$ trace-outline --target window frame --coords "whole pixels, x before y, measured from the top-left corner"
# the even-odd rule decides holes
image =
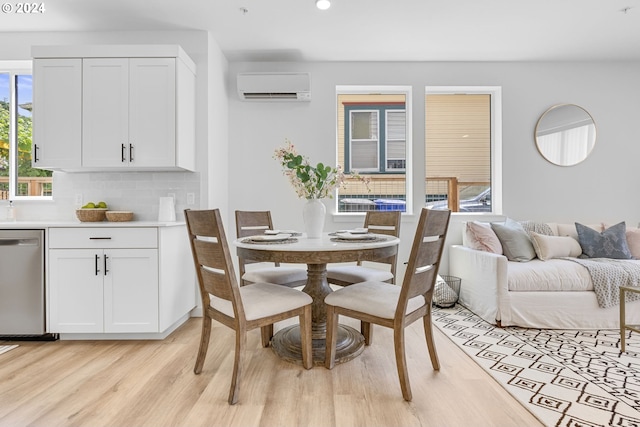
[[[5,74],[9,74],[9,104],[11,125],[9,129],[9,160],[10,165],[9,182],[9,191],[8,200],[17,201],[52,200],[54,196],[24,196],[18,195],[19,176],[17,151],[18,149],[18,136],[16,132],[17,128],[18,113],[17,96],[15,84],[18,76],[27,75],[33,77],[33,70],[32,61],[0,61],[0,73]]]
[[[345,107],[345,119],[348,115],[348,120],[345,120],[345,161],[344,170],[347,174],[352,170],[358,170],[358,172],[368,173],[379,173],[381,168],[381,164],[380,129],[381,125],[380,116],[380,111],[376,108],[367,108]],[[373,139],[354,139],[352,134],[353,126],[353,113],[372,113],[376,115],[377,124],[376,129],[376,134]],[[375,143],[376,161],[377,165],[373,168],[361,168],[353,167],[352,162],[354,156],[352,151],[354,142],[368,142]],[[350,134],[347,139],[346,134]]]
[[[345,118],[349,117],[345,122],[345,172],[349,172],[352,170],[367,174],[394,174],[406,172],[406,165],[407,161],[406,154],[407,139],[406,116],[407,111],[406,102],[402,107],[397,104],[386,102],[378,103],[364,103],[360,105],[353,105],[345,106]],[[375,113],[377,117],[377,134],[375,138],[377,165],[375,168],[363,168],[353,167],[352,160],[352,144],[354,140],[351,133],[352,129],[353,117],[353,112],[368,112]],[[405,168],[389,168],[387,161],[396,159],[390,159],[388,155],[389,151],[388,146],[388,122],[389,112],[405,112],[405,137],[404,141],[405,149]],[[357,141],[365,141],[358,139]]]
[[[502,90],[501,86],[425,86],[425,101],[427,95],[434,94],[487,94],[491,96],[490,117],[491,132],[490,149],[491,168],[490,172],[491,176],[492,212],[454,212],[453,215],[501,215],[503,210],[502,199],[503,190],[502,189]],[[426,123],[428,111],[425,111],[425,123]],[[425,184],[428,171],[425,170]],[[426,148],[426,133],[424,143]]]
[[[405,211],[402,212],[402,216],[413,215],[414,194],[413,193],[414,183],[413,170],[413,127],[412,122],[413,100],[413,86],[409,85],[336,85],[335,94],[334,105],[336,109],[335,114],[336,122],[335,126],[336,132],[336,163],[339,163],[339,135],[338,131],[339,121],[339,116],[338,112],[340,95],[347,95],[351,94],[368,95],[386,94],[403,95],[405,98],[405,125],[406,129],[405,152],[405,156],[406,168],[404,169],[405,181]],[[334,217],[343,217],[364,216],[366,212],[339,212],[338,206],[339,200],[338,193],[339,189],[336,189],[334,195]],[[398,173],[403,171],[394,170],[387,173]],[[362,171],[368,175],[370,173]]]
[[[405,104],[405,108],[401,109],[385,109],[385,162],[384,169],[386,173],[406,172],[407,158],[406,159],[407,140],[406,123],[407,109]],[[390,168],[388,164],[388,160],[400,160],[402,159],[391,158],[389,155],[389,140],[396,141],[398,140],[389,137],[389,112],[405,112],[405,136],[404,140],[405,152],[405,159],[404,157],[405,164],[405,168]]]

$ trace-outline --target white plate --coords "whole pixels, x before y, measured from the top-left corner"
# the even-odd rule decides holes
[[[339,230],[335,233],[340,233],[359,234],[366,234],[368,233],[368,229],[366,228],[354,228],[356,229],[346,230]]]
[[[279,230],[275,229],[277,230],[265,230],[264,233],[266,235],[289,234],[296,234],[297,232],[293,230]]]
[[[292,236],[289,234],[276,234],[274,235],[260,235],[252,236],[249,238],[251,241],[258,242],[268,242],[283,241],[288,239]]]
[[[375,235],[359,233],[354,234],[350,232],[345,232],[339,233],[341,232],[337,233],[336,232],[336,237],[340,239],[347,240],[373,240],[377,237]]]

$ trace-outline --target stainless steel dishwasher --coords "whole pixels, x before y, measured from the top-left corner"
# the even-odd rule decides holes
[[[0,229],[0,338],[20,338],[45,336],[45,301],[44,278],[44,230],[32,230]]]

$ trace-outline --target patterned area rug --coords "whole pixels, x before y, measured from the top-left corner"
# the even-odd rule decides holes
[[[509,327],[499,328],[492,326],[460,305],[450,308],[434,308],[433,315],[434,324],[544,424],[548,426],[586,427],[591,426],[640,426],[640,334],[627,332],[626,353],[619,353],[620,338],[618,330],[546,330]]]
[[[0,354],[2,354],[11,350],[18,347],[18,345],[0,345]]]

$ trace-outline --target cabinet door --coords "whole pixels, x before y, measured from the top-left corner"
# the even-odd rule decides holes
[[[63,168],[73,169],[81,167],[82,119],[82,59],[35,59],[33,74],[33,144],[32,163],[33,167],[54,169]]]
[[[176,167],[176,67],[174,58],[131,58],[130,62],[129,103],[129,142],[131,149],[130,165],[136,167]]]
[[[106,270],[104,274],[104,288],[105,332],[158,332],[158,255],[156,249],[106,249],[105,253],[106,259]]]
[[[128,58],[89,58],[83,60],[83,138],[82,161],[84,167],[122,167],[129,165],[129,112],[128,107],[129,93]]]
[[[103,332],[103,290],[102,251],[74,249],[66,250],[49,250],[49,332],[56,333],[80,333]]]

